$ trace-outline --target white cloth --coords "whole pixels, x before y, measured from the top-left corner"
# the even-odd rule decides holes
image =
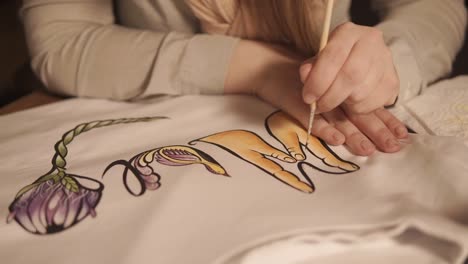
[[[306,151],[307,161],[317,167],[303,165],[304,175],[298,170],[298,163],[288,163],[270,158],[307,183],[306,175],[317,188],[312,194],[301,192],[218,146],[204,142],[188,145],[191,141],[224,131],[240,130],[253,132],[279,151],[288,152],[265,128],[265,120],[275,109],[251,97],[187,96],[162,100],[156,104],[132,104],[95,100],[73,99],[1,117],[0,144],[0,211],[4,218],[14,209],[17,215],[10,215],[11,222],[0,221],[0,256],[5,263],[195,263],[279,263],[274,261],[256,262],[275,255],[286,263],[340,263],[351,260],[361,263],[376,263],[376,252],[398,263],[462,263],[468,254],[468,174],[468,149],[456,138],[413,136],[405,143],[402,151],[395,154],[378,153],[369,158],[352,156],[343,146],[331,149],[342,159],[360,165],[360,170],[344,174],[331,174],[323,171],[344,172],[337,168],[331,168]],[[89,121],[148,116],[166,116],[170,118],[137,123],[118,124],[82,132],[67,145],[66,173],[95,179],[105,186],[99,197],[88,185],[89,181],[78,177],[80,196],[70,194],[70,200],[64,201],[60,195],[46,207],[30,208],[30,224],[17,207],[9,207],[18,191],[49,171],[56,143],[69,128],[84,131],[84,126],[76,126]],[[201,164],[174,167],[167,159],[152,163],[154,171],[160,175],[160,187],[154,191],[154,178],[144,178],[150,188],[138,199],[128,193],[122,182],[124,166],[114,166],[101,178],[104,169],[115,160],[127,160],[144,151],[171,145],[181,145],[198,149],[212,157],[231,177],[213,173]],[[71,224],[70,216],[77,207],[72,203],[86,198],[79,210],[88,216],[65,230],[58,229],[59,223]],[[33,230],[44,233],[47,223],[55,223],[55,233],[43,235],[26,232]],[[139,183],[132,173],[128,174],[128,187],[137,192]],[[57,191],[48,189],[53,183],[42,184],[44,194]],[[68,211],[52,211],[58,203],[61,209],[68,202]],[[26,192],[18,201],[24,201],[32,193]],[[23,227],[14,220],[22,219]],[[45,218],[53,214],[53,221]],[[243,145],[239,139],[234,145]],[[68,142],[69,135],[63,138]]]
[[[436,135],[453,136],[462,137],[468,139],[468,76],[461,76],[451,80],[442,81],[436,84],[427,89],[424,94],[410,101],[407,105],[408,110],[415,115],[431,134]]]
[[[416,131],[421,134],[441,136],[453,136],[463,138],[468,144],[468,76],[464,75],[456,78],[442,81],[435,84],[426,89],[423,94],[397,106],[392,112]]]

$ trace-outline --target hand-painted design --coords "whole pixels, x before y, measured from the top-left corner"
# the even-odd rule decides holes
[[[306,193],[311,193],[316,189],[310,178],[303,169],[303,166],[307,164],[316,169],[329,174],[341,174],[353,172],[359,170],[359,166],[351,162],[346,161],[342,159],[335,153],[322,141],[310,135],[302,128],[298,122],[294,120],[283,112],[278,111],[270,115],[265,122],[265,126],[269,134],[281,143],[288,152],[288,154],[271,146],[259,136],[253,132],[242,130],[233,130],[218,133],[192,141],[188,144],[193,145],[197,142],[203,142],[215,145],[227,151],[241,159],[253,165],[286,184],[296,189]],[[326,166],[339,169],[341,172],[328,171],[305,162],[306,156],[302,149],[302,145],[317,158],[321,160]],[[307,182],[302,181],[299,177],[285,169],[272,159],[275,159],[282,162],[293,163],[299,162],[299,169]]]
[[[271,114],[265,121],[265,126],[269,134],[281,143],[288,152],[292,156],[298,161],[305,162],[306,156],[303,151],[302,146],[306,149],[314,156],[322,161],[326,166],[339,169],[342,172],[336,172],[322,169],[311,164],[312,167],[322,172],[329,174],[344,174],[356,171],[360,169],[360,167],[353,163],[342,159],[332,150],[328,146],[325,142],[307,133],[298,122],[282,112],[278,111]]]
[[[27,231],[36,234],[42,235],[60,232],[69,228],[80,222],[90,214],[93,218],[96,214],[95,210],[101,198],[104,187],[102,183],[91,178],[70,174],[66,170],[66,157],[68,153],[67,145],[71,143],[75,137],[92,129],[97,128],[114,125],[141,122],[147,122],[155,120],[165,119],[165,117],[146,117],[142,118],[127,118],[99,121],[81,124],[70,130],[63,135],[61,140],[56,143],[55,148],[56,152],[52,160],[52,169],[47,173],[39,178],[31,184],[26,186],[19,191],[14,200],[9,207],[9,214],[7,218],[8,223],[15,221]],[[80,181],[88,181],[92,183],[97,184],[97,188],[89,188],[84,186]]]
[[[104,174],[106,174],[109,169],[117,165],[121,165],[125,167],[123,174],[123,182],[125,187],[129,193],[135,196],[142,196],[147,190],[156,190],[161,186],[160,182],[161,178],[159,174],[154,172],[154,168],[150,165],[155,161],[162,165],[173,166],[185,166],[195,164],[199,164],[204,165],[207,170],[212,173],[218,175],[229,176],[224,168],[214,159],[203,151],[187,146],[176,145],[174,146],[167,146],[146,151],[135,156],[128,161],[124,160],[119,160],[112,163],[105,169]],[[128,183],[128,174],[129,170],[135,176],[140,184],[140,190],[137,192],[131,189],[130,185]]]
[[[59,232],[68,228],[80,222],[90,214],[94,218],[96,214],[95,209],[101,197],[103,186],[100,182],[92,179],[75,175],[68,175],[62,178],[57,174],[41,179],[37,182],[32,187],[17,198],[10,206],[10,213],[6,222],[11,222],[13,219],[26,230],[32,233],[39,234],[49,234]],[[87,188],[81,185],[75,178],[87,179],[96,183],[100,186],[95,189]]]
[[[26,186],[20,190],[9,207],[8,223],[15,221],[26,230],[32,233],[41,235],[61,232],[77,224],[89,216],[96,217],[96,208],[100,201],[104,187],[102,183],[91,178],[71,174],[66,171],[66,158],[68,151],[67,147],[75,137],[92,129],[107,126],[165,119],[165,117],[144,117],[142,118],[128,118],[99,121],[81,124],[64,134],[61,140],[56,143],[55,148],[56,152],[52,160],[52,169],[31,184]],[[244,130],[233,130],[218,133],[192,141],[190,145],[200,142],[213,144],[248,162],[284,183],[296,189],[306,193],[312,193],[315,189],[314,185],[310,178],[305,172],[303,167],[307,165],[326,173],[335,174],[349,173],[360,169],[356,164],[343,160],[337,155],[322,141],[307,134],[303,128],[294,120],[282,112],[275,112],[266,118],[265,125],[268,133],[283,145],[287,153],[277,149],[269,144],[255,133]],[[141,153],[128,160],[118,160],[110,164],[105,170],[103,176],[114,166],[121,165],[125,167],[123,174],[123,183],[128,192],[135,196],[143,195],[147,189],[156,191],[161,185],[161,177],[152,167],[153,162],[169,166],[183,166],[197,164],[203,165],[211,173],[229,177],[226,171],[218,162],[205,152],[192,147],[180,145],[158,147]],[[306,162],[306,156],[301,148],[304,147],[327,166],[341,170],[340,172],[327,171]],[[286,170],[272,159],[288,163],[295,163],[299,162],[298,166],[306,181],[302,181],[298,176]],[[133,173],[140,185],[140,191],[133,191],[128,182],[128,172]],[[94,188],[86,187],[81,183],[85,181],[98,185]]]
[[[201,142],[210,143],[219,147],[227,151],[241,159],[253,165],[286,184],[294,188],[307,193],[313,192],[314,188],[313,184],[309,184],[302,181],[295,175],[285,169],[277,163],[269,159],[270,158],[289,163],[293,163],[297,162],[294,158],[270,145],[259,136],[253,132],[242,130],[232,130],[215,134],[190,142],[189,144],[193,145],[197,142]]]

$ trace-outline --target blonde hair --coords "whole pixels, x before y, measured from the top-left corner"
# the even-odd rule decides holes
[[[256,27],[256,34],[255,38],[264,41],[287,44],[295,47],[300,54],[311,56],[318,52],[321,30],[321,23],[323,19],[326,2],[325,0],[238,0],[238,12],[242,12],[245,17]]]
[[[253,39],[286,44],[295,47],[298,51],[304,55],[309,56],[315,55],[318,50],[322,24],[325,11],[326,0],[185,0],[197,18],[200,20],[201,28],[204,32],[214,34],[225,34],[247,39]]]

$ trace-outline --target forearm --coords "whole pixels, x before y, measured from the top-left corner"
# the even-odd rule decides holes
[[[56,1],[44,1],[30,0],[25,2],[22,14],[31,55],[33,69],[49,89],[57,93],[76,96],[99,97],[122,100],[159,94],[222,93],[228,63],[237,40],[229,37],[192,34],[183,34],[175,32],[159,32],[128,28],[115,25],[112,10],[112,1],[70,1],[66,0]]]
[[[374,6],[382,18],[382,22],[378,26],[384,33],[384,37],[392,49],[396,66],[401,76],[402,100],[408,99],[419,93],[421,88],[447,75],[450,71],[454,59],[463,42],[466,22],[466,10],[462,0],[441,1],[437,0],[398,0],[394,1],[380,0],[373,0]]]
[[[68,25],[57,24],[49,26],[47,30],[61,32],[53,37],[53,41],[44,49],[40,49],[35,52],[31,50],[31,64],[34,71],[49,90],[59,94],[74,96],[108,98],[118,100],[130,99],[142,93],[151,70],[156,51],[157,43],[161,40],[161,36],[155,36],[150,33],[142,33],[115,26],[81,25],[75,26],[68,23]],[[132,40],[139,36],[143,36],[145,40],[144,45],[138,45],[138,50],[132,49]],[[65,26],[69,29],[55,29],[56,26]]]

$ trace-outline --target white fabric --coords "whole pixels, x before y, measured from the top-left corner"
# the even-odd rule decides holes
[[[442,81],[435,84],[426,89],[423,94],[399,105],[391,111],[404,122],[420,134],[434,135],[439,136],[454,136],[462,138],[468,143],[468,76],[464,75],[456,78]]]
[[[348,238],[333,238],[329,240],[327,237],[319,237],[312,235],[297,236],[290,239],[275,242],[259,248],[255,249],[241,257],[241,263],[245,264],[264,263],[317,263],[343,263],[343,259],[350,263],[442,263],[448,263],[447,258],[452,252],[454,245],[420,233],[414,230],[406,230],[406,231],[394,237],[382,237],[370,239],[362,241],[355,241]]]
[[[254,132],[275,148],[287,153],[286,149],[266,131],[265,120],[275,109],[251,97],[186,96],[168,99],[149,104],[130,104],[96,100],[73,99],[22,112],[0,117],[0,123],[6,124],[0,132],[0,212],[5,218],[18,191],[49,171],[55,144],[66,131],[86,122],[127,117],[166,116],[171,119],[167,119],[97,128],[78,135],[68,146],[66,173],[89,177],[102,182],[105,187],[96,209],[96,218],[90,215],[75,225],[58,233],[45,235],[32,234],[15,222],[0,221],[0,255],[4,263],[195,263],[236,263],[251,264],[272,256],[272,251],[286,263],[342,263],[346,261],[376,264],[377,252],[398,263],[462,263],[468,254],[468,174],[468,149],[456,138],[413,136],[405,143],[402,151],[396,154],[377,154],[369,158],[352,156],[343,146],[331,149],[342,159],[360,165],[360,170],[336,176],[304,165],[304,171],[315,185],[316,191],[310,194],[300,192],[218,146],[204,142],[188,143],[215,133],[237,129]],[[226,170],[230,177],[212,173],[200,164],[173,167],[158,163],[152,164],[155,171],[161,175],[161,186],[155,191],[148,189],[138,199],[129,194],[122,183],[123,166],[112,167],[102,179],[103,170],[115,160],[128,160],[139,153],[169,145],[190,146],[208,154]],[[330,168],[306,151],[308,162],[323,170],[342,172],[337,168]],[[270,158],[306,182],[295,163],[288,163]],[[131,188],[137,186],[137,180],[129,175]],[[55,221],[70,221],[56,215]],[[84,187],[87,181],[77,178]]]
[[[443,81],[427,89],[424,94],[410,101],[407,105],[408,110],[414,114],[427,129],[434,135],[454,136],[468,138],[468,76],[461,76],[455,79]]]

